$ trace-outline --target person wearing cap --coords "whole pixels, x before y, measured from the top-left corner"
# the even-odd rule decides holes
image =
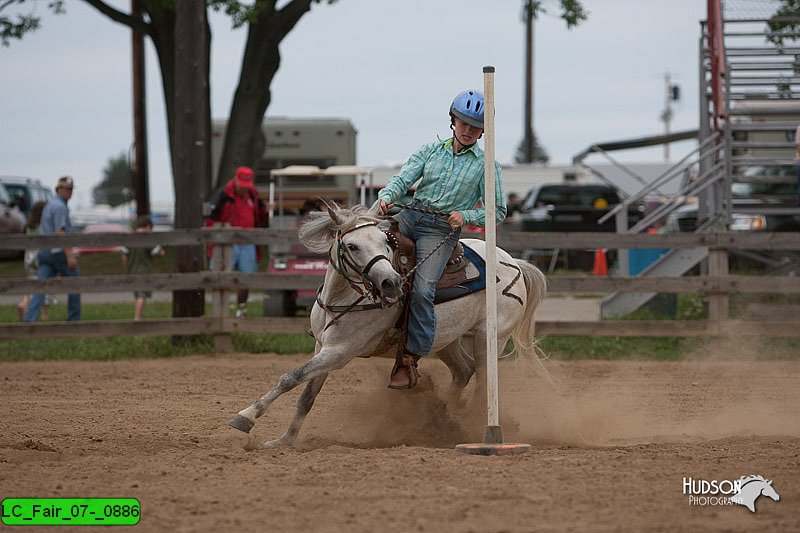
[[[233,227],[252,228],[265,226],[267,221],[266,210],[253,181],[254,173],[251,167],[241,166],[236,169],[234,178],[227,182],[215,199],[216,221],[228,224]],[[233,270],[248,273],[257,273],[258,250],[255,244],[234,244],[232,248],[233,264]],[[246,316],[247,301],[249,295],[247,289],[238,290],[236,316],[240,318]]]
[[[66,176],[59,179],[55,188],[56,196],[49,200],[43,209],[39,229],[40,235],[57,234],[65,234],[73,231],[67,202],[72,198],[74,183],[71,177]],[[77,260],[69,247],[59,248],[40,249],[37,256],[38,262],[37,279],[47,279],[58,275],[65,276],[79,276]],[[36,322],[40,316],[40,311],[45,299],[45,294],[36,294],[32,298],[23,318],[25,322]],[[68,313],[67,320],[72,321],[79,321],[81,314],[81,302],[79,293],[68,294]]]
[[[401,169],[378,194],[381,211],[385,213],[418,181],[410,207],[423,210],[402,209],[395,217],[398,221],[400,230],[405,236],[415,241],[417,266],[409,305],[408,334],[403,357],[395,362],[391,375],[389,387],[395,389],[411,389],[418,381],[417,363],[420,357],[428,355],[433,345],[436,321],[434,310],[435,287],[459,238],[462,227],[466,224],[485,227],[485,209],[479,201],[484,194],[484,151],[476,144],[483,134],[484,100],[482,92],[475,90],[465,90],[456,96],[450,106],[450,125],[453,135],[445,141],[440,140],[424,145],[408,159]],[[496,221],[501,222],[507,216],[499,164],[495,162],[496,182],[495,187]]]

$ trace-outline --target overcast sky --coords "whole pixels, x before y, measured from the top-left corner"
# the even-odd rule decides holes
[[[502,163],[511,163],[522,136],[524,105],[524,28],[519,0],[415,0],[339,0],[335,5],[314,5],[281,45],[282,63],[274,82],[268,116],[350,118],[358,131],[357,163],[369,166],[399,163],[423,143],[449,135],[448,105],[461,89],[483,87],[482,66],[496,66],[496,158]],[[535,25],[534,127],[553,164],[567,164],[573,156],[593,143],[663,133],[665,72],[681,87],[681,100],[673,106],[672,131],[697,128],[700,20],[705,19],[705,2],[698,0],[584,0],[590,19],[571,31],[555,16],[557,0],[544,2],[554,14],[541,17]],[[76,204],[86,206],[109,158],[128,151],[132,142],[130,32],[77,0],[71,0],[64,16],[50,16],[41,1],[36,9],[45,17],[41,30],[0,50],[3,83],[0,101],[0,174],[37,177],[50,187],[62,173],[76,177]],[[151,189],[153,202],[171,202],[173,197],[160,78],[152,46],[148,43],[147,86]],[[225,16],[212,17],[212,116],[226,117],[238,77],[245,30],[232,31]],[[614,153],[622,162],[663,161],[663,148]],[[694,146],[689,141],[672,147],[673,161]],[[121,9],[129,9],[129,0],[109,2]]]

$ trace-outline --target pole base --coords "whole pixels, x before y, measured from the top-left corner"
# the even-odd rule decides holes
[[[456,452],[478,455],[490,456],[491,455],[515,455],[529,452],[531,448],[530,444],[508,443],[504,443],[501,426],[488,425],[485,429],[483,443],[475,444],[460,444],[455,447]]]
[[[478,443],[476,444],[460,444],[455,447],[456,452],[475,455],[492,456],[517,455],[527,453],[531,450],[531,445],[527,444],[510,443],[494,444]]]

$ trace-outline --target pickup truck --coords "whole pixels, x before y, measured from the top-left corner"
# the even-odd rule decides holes
[[[618,193],[613,187],[603,184],[555,183],[537,185],[530,190],[522,203],[520,213],[514,216],[513,224],[518,231],[593,232],[604,231],[611,232],[616,231],[615,217],[611,217],[602,224],[598,224],[598,220],[617,204],[622,202]],[[643,217],[643,206],[633,205],[628,208],[628,228],[638,222]]]
[[[530,190],[521,204],[520,212],[515,214],[505,225],[507,229],[519,231],[544,232],[616,232],[615,217],[611,217],[602,224],[597,221],[622,200],[617,191],[609,185],[594,183],[553,183],[537,185]],[[561,262],[564,268],[592,271],[595,250],[551,250],[529,249],[525,255],[532,258],[549,257],[549,272],[555,267],[557,259]],[[628,210],[628,227],[632,226],[643,218],[643,205],[631,205]],[[613,263],[615,257],[613,250],[608,256],[608,262]]]

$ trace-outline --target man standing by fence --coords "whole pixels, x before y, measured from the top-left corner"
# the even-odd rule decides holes
[[[264,227],[268,226],[268,214],[253,181],[254,173],[250,167],[241,166],[236,169],[235,177],[216,193],[212,199],[212,210],[211,219],[235,227],[247,228]],[[234,244],[232,248],[233,269],[240,272],[251,273],[257,272],[259,251],[255,244]],[[246,316],[248,289],[238,290],[236,317],[241,318]]]
[[[71,177],[66,176],[59,179],[56,186],[56,196],[48,201],[43,210],[40,225],[40,235],[57,234],[65,234],[72,231],[72,227],[68,205],[73,193],[73,181]],[[38,260],[37,279],[48,279],[57,275],[78,277],[79,273],[77,261],[70,248],[50,248],[38,250]],[[45,298],[45,294],[34,294],[24,316],[24,322],[35,322],[39,319],[41,307]],[[81,310],[80,293],[74,293],[68,295],[68,321],[80,321]]]

